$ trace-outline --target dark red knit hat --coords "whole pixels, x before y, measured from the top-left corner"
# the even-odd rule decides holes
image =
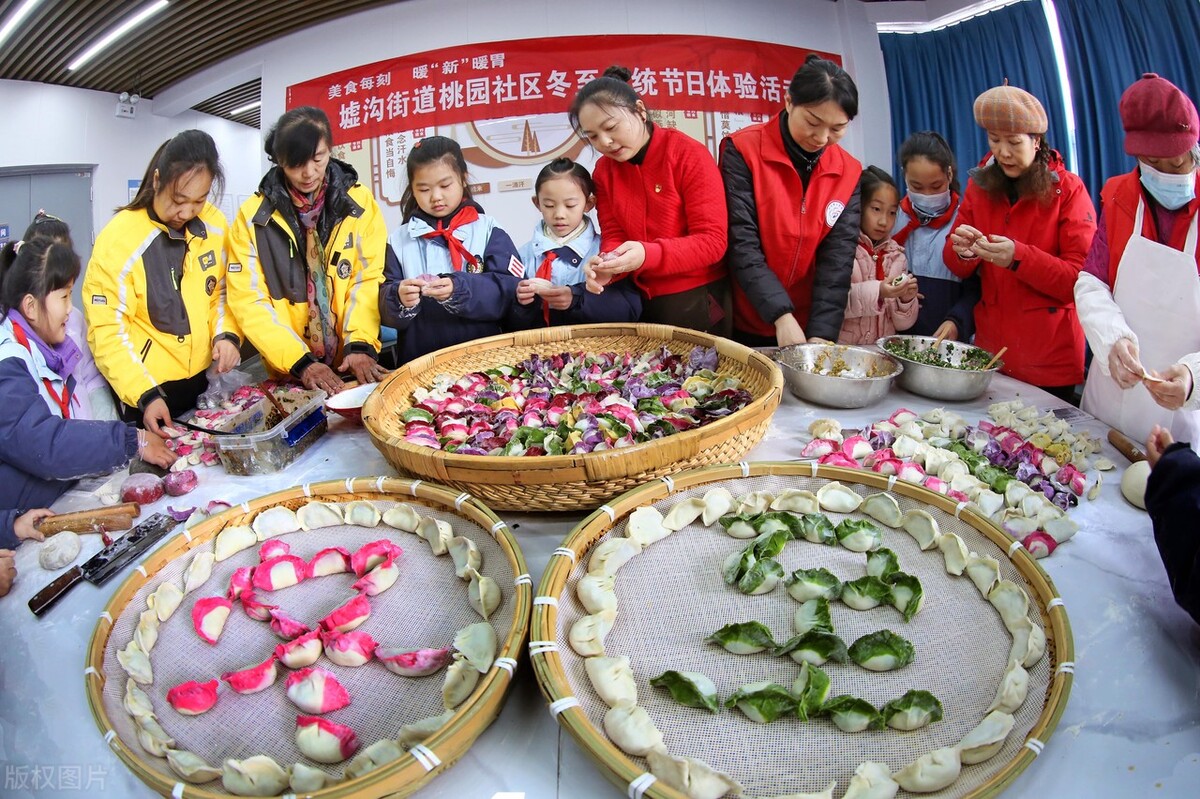
[[[1181,155],[1196,145],[1200,134],[1200,122],[1195,105],[1182,91],[1169,81],[1153,73],[1147,73],[1126,89],[1119,102],[1119,111],[1125,134],[1124,148],[1128,155],[1169,158]]]

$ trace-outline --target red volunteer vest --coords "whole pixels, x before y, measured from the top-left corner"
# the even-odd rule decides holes
[[[816,249],[831,230],[858,185],[862,170],[862,164],[834,143],[826,147],[810,179],[807,191],[785,149],[778,117],[774,116],[764,122],[734,133],[730,137],[747,166],[753,182],[760,240],[767,264],[781,281],[794,307],[794,315],[802,327],[807,326],[811,307]],[[774,320],[763,320],[735,279],[733,285],[734,327],[763,337],[775,335]]]
[[[1119,263],[1129,240],[1132,236],[1138,201],[1143,192],[1137,167],[1132,172],[1106,181],[1101,193],[1101,201],[1104,212],[1105,230],[1109,251],[1108,283],[1110,287],[1115,287]],[[1156,242],[1163,243],[1176,250],[1183,251],[1191,221],[1200,209],[1199,197],[1179,210],[1169,242],[1160,242],[1154,214],[1148,203],[1144,213],[1142,236]],[[1200,170],[1197,170],[1197,194],[1200,198]],[[1197,265],[1200,272],[1200,253],[1197,253]]]

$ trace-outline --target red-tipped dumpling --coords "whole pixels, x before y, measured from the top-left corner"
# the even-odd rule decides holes
[[[368,633],[360,631],[341,633],[334,631],[326,631],[321,634],[325,656],[334,663],[341,666],[352,667],[362,666],[372,659],[377,644]]]
[[[340,632],[347,632],[356,628],[362,624],[369,618],[371,610],[367,595],[359,593],[356,597],[335,610],[326,617],[320,621],[320,628]]]
[[[166,696],[168,703],[179,713],[185,715],[198,715],[207,711],[214,706],[218,698],[217,690],[218,686],[218,681],[214,679],[206,683],[200,683],[193,681],[189,681],[170,689]]]
[[[229,684],[234,691],[243,694],[250,694],[266,689],[274,683],[277,675],[276,659],[273,653],[268,659],[259,665],[235,672],[228,672],[222,675],[221,679]]]
[[[254,590],[247,590],[242,593],[240,597],[242,608],[247,616],[258,621],[262,621],[266,622],[271,620],[271,612],[278,609],[278,606],[257,602]]]
[[[232,608],[232,602],[221,595],[197,600],[192,609],[192,619],[195,630],[198,636],[207,643],[215,645],[221,634]]]
[[[284,541],[277,539],[271,539],[266,542],[260,547],[259,554],[260,562],[264,563],[275,558],[290,554],[290,545]]]
[[[296,746],[304,755],[315,761],[323,763],[336,763],[348,759],[360,746],[355,733],[350,727],[324,719],[312,716],[297,716]]]
[[[310,577],[319,577],[352,571],[351,554],[344,547],[331,547],[318,552],[309,563]]]
[[[275,607],[269,611],[270,617],[270,628],[275,634],[286,641],[290,641],[309,632],[310,628],[306,625],[290,617]]]
[[[290,669],[297,669],[310,666],[319,658],[323,650],[321,631],[314,630],[300,636],[293,640],[276,646],[275,653],[277,659]]]
[[[286,680],[286,695],[299,708],[307,713],[322,714],[337,710],[349,705],[351,701],[349,694],[332,673],[319,667],[312,667],[298,670],[290,674]]]
[[[364,545],[351,556],[352,567],[356,576],[363,577],[369,570],[382,563],[390,556],[397,558],[403,553],[401,547],[386,539],[380,539]]]
[[[231,600],[239,600],[244,593],[252,591],[253,585],[253,578],[255,567],[241,567],[234,572],[230,579],[229,588],[226,594],[227,598]]]
[[[451,648],[408,651],[381,647],[376,647],[375,656],[389,670],[402,676],[411,677],[421,677],[433,674],[448,664],[451,659],[452,652]]]
[[[374,567],[352,585],[353,590],[363,592],[370,596],[376,596],[391,587],[396,581],[399,575],[399,569],[394,556],[389,555],[385,560]]]
[[[273,591],[296,585],[308,577],[309,570],[307,561],[296,556],[288,555],[283,555],[264,561],[256,568],[253,579],[253,585],[256,590]]]

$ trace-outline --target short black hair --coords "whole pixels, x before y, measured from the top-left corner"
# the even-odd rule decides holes
[[[313,158],[323,140],[330,148],[334,144],[330,122],[324,111],[312,106],[302,106],[288,111],[282,114],[265,138],[265,151],[271,161],[283,167],[294,167],[303,165]]]
[[[788,96],[794,106],[804,106],[818,104],[828,101],[833,101],[844,111],[849,119],[853,120],[857,116],[859,100],[857,86],[848,73],[839,65],[812,52],[793,76],[788,87]]]
[[[539,173],[535,182],[535,196],[539,193],[542,186],[550,180],[564,177],[573,180],[583,192],[586,197],[595,194],[595,186],[592,178],[586,167],[566,157],[560,157],[547,164]]]
[[[417,169],[445,159],[464,183],[464,200],[472,200],[467,180],[467,166],[461,147],[454,139],[440,135],[425,138],[416,143],[410,151],[406,167],[408,182],[402,194],[401,200],[403,219],[406,223],[418,209],[412,187],[413,179]]]
[[[8,242],[0,252],[0,319],[5,319],[11,310],[18,309],[25,296],[32,295],[39,304],[43,304],[50,293],[69,287],[78,277],[81,270],[80,258],[67,243],[45,236],[37,236],[30,241]]]
[[[875,165],[871,165],[864,169],[859,180],[861,204],[865,207],[873,198],[880,188],[886,185],[896,190],[898,196],[899,192],[894,180],[889,173]]]

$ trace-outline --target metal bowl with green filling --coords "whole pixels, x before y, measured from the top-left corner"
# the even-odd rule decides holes
[[[951,401],[964,401],[976,398],[986,391],[994,374],[1002,368],[1004,362],[998,361],[989,369],[984,369],[993,357],[992,353],[969,344],[951,340],[943,341],[935,347],[936,337],[894,335],[881,338],[876,342],[879,348],[904,364],[905,370],[898,380],[901,387],[916,394],[930,398]]]

